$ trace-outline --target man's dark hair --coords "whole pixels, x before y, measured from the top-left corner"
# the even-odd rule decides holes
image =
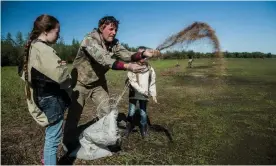
[[[107,25],[111,24],[110,23],[114,25],[118,31],[119,25],[119,19],[118,21],[115,17],[111,16],[106,16],[102,18],[101,18],[98,23],[98,28],[100,29],[103,25],[104,27],[103,28]]]
[[[138,49],[141,49],[146,50],[148,48],[144,46],[139,46]]]

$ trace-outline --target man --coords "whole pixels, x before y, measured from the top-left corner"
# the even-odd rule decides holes
[[[141,52],[130,52],[123,47],[115,37],[118,29],[119,21],[112,16],[106,16],[99,20],[98,27],[86,36],[82,42],[76,57],[73,63],[72,75],[72,79],[76,80],[73,91],[72,98],[72,103],[69,109],[64,129],[64,137],[63,142],[66,147],[70,149],[70,142],[73,143],[78,140],[77,135],[77,126],[87,98],[91,98],[97,107],[101,104],[101,109],[97,113],[97,117],[101,118],[110,112],[110,106],[108,100],[109,96],[105,74],[109,69],[116,70],[126,70],[134,72],[138,72],[144,69],[146,67],[135,64],[125,62],[135,61],[152,56],[159,55],[159,52],[154,50],[148,50]]]

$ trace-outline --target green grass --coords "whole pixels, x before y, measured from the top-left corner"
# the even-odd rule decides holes
[[[151,65],[155,68],[157,75],[157,91],[159,104],[154,104],[151,100],[148,109],[153,124],[164,127],[171,135],[174,142],[170,142],[165,132],[158,132],[150,129],[150,135],[145,141],[140,138],[139,132],[135,132],[127,139],[123,139],[122,152],[112,156],[91,161],[87,161],[76,159],[73,164],[168,164],[270,164],[276,164],[276,76],[276,59],[226,59],[224,64],[225,68],[222,72],[216,63],[212,65],[211,60],[203,59],[195,59],[193,69],[187,68],[187,60],[167,60],[153,61]],[[15,67],[3,67],[1,79],[1,123],[2,127],[1,140],[1,156],[2,164],[40,164],[40,155],[43,147],[44,135],[44,129],[38,126],[31,117],[28,112],[23,91],[24,84],[17,75]],[[107,75],[110,94],[121,94],[126,76],[126,71],[109,71]],[[126,114],[128,105],[126,93],[119,105],[120,112]],[[93,110],[87,110],[83,114],[80,124],[88,122]],[[177,61],[180,66],[175,68]]]

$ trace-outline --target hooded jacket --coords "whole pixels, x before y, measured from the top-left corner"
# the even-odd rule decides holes
[[[148,96],[155,96],[157,95],[156,90],[156,75],[154,70],[151,66],[147,66],[147,68],[143,71],[141,73],[137,73],[129,72],[127,74],[129,81],[130,84],[129,99],[148,100]]]

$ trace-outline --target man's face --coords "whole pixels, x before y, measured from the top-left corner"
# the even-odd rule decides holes
[[[103,39],[107,42],[111,42],[113,41],[115,37],[117,32],[117,28],[112,24],[107,24],[109,25],[106,25],[102,31],[102,33]]]

